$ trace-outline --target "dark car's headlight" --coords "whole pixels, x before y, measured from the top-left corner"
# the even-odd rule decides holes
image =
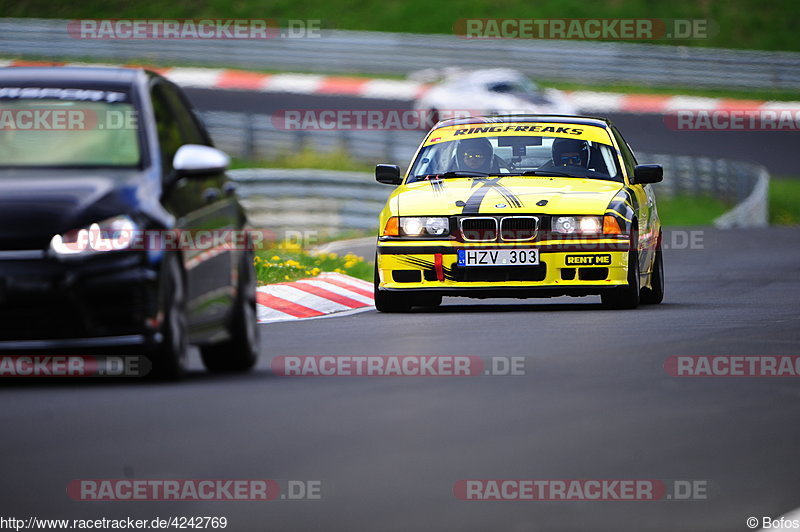
[[[90,226],[55,235],[51,240],[49,250],[51,254],[59,257],[78,256],[83,256],[114,251],[129,249],[134,241],[140,228],[128,215],[120,215],[90,225]]]
[[[449,236],[449,219],[446,217],[404,217],[393,217],[388,220],[383,232],[383,236],[432,237]]]
[[[621,234],[622,231],[616,219],[612,216],[556,216],[552,218],[552,230],[557,233],[566,234],[580,234],[584,235],[599,234]]]

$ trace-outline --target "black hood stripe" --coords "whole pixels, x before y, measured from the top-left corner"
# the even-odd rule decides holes
[[[487,193],[491,190],[495,190],[508,202],[517,208],[521,207],[522,203],[518,197],[509,189],[502,185],[499,181],[503,177],[478,177],[471,180],[474,188],[477,184],[477,188],[467,200],[462,210],[462,214],[478,214],[480,211],[480,207]]]

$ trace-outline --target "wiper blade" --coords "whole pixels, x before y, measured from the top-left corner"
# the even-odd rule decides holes
[[[522,173],[521,175],[526,176],[551,176],[574,177],[581,177],[576,175],[568,173],[551,170],[529,170]]]
[[[454,171],[449,171],[439,175],[444,178],[453,177],[486,177],[490,175],[490,174],[484,172],[463,170],[458,170]]]
[[[416,175],[412,177],[416,180],[421,180],[431,178],[441,178],[464,177],[485,177],[491,175],[484,172],[461,170],[456,171],[450,171],[439,174],[428,174]]]

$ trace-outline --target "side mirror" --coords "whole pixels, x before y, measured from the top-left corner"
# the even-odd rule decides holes
[[[392,185],[398,185],[402,183],[402,179],[400,175],[400,171],[398,165],[378,164],[375,170],[376,180],[381,183]]]
[[[228,155],[220,150],[208,146],[191,144],[187,144],[180,147],[175,154],[172,165],[175,171],[176,177],[191,176],[205,176],[222,173],[230,166],[230,159]]]
[[[648,164],[644,165],[639,165],[635,166],[633,184],[645,184],[661,182],[663,179],[663,166],[656,164]]]

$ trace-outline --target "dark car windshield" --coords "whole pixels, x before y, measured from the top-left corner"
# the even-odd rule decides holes
[[[36,99],[0,99],[0,167],[77,167],[90,166],[113,167],[134,167],[139,165],[141,157],[137,116],[132,104],[124,102]]]
[[[490,175],[545,175],[622,181],[615,148],[599,141],[569,138],[525,135],[513,135],[471,137],[455,140],[430,141],[420,152],[412,166],[409,175],[409,182],[418,181],[432,175],[447,177],[463,177],[471,173],[479,172]],[[436,137],[436,131],[431,136]]]

